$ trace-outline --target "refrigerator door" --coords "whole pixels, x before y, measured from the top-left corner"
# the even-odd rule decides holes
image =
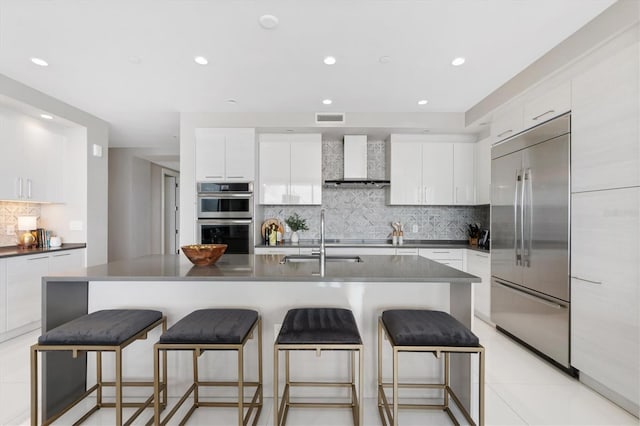
[[[563,302],[541,297],[525,288],[492,278],[491,287],[491,298],[492,320],[502,329],[533,347],[563,366],[569,368],[569,305]]]
[[[522,251],[522,188],[523,184],[522,169],[522,152],[515,152],[492,160],[491,230],[491,274],[514,283],[521,283],[522,277],[521,257]]]
[[[569,284],[569,202],[570,198],[569,179],[569,135],[565,134],[540,144],[535,145],[523,151],[524,180],[523,191],[524,208],[523,223],[523,251],[522,255],[523,271],[522,285],[538,292],[566,301],[570,301]]]

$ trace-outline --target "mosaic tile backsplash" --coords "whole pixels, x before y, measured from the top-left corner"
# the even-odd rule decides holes
[[[17,220],[18,216],[41,216],[41,210],[40,205],[28,203],[6,202],[0,201],[0,246],[11,246],[17,244]],[[8,235],[6,231],[8,226],[13,226],[16,232]]]
[[[391,223],[399,221],[404,224],[405,239],[462,240],[467,238],[466,230],[469,223],[480,223],[481,228],[489,228],[489,206],[386,206],[387,189],[347,189],[323,188],[323,206],[264,206],[263,219],[277,218],[282,221],[293,213],[298,213],[301,217],[306,219],[309,230],[299,233],[302,239],[319,239],[319,223],[320,209],[325,208],[326,237],[332,239],[383,239],[388,237],[392,230]],[[343,148],[342,141],[323,141],[323,179],[340,179],[343,175]],[[386,178],[385,141],[368,141],[368,177],[374,179],[382,179]],[[417,232],[412,231],[417,224]]]

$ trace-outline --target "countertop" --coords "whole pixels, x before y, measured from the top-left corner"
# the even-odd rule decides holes
[[[319,266],[318,262],[302,262],[279,264],[283,255],[258,255],[226,254],[214,265],[206,267],[194,267],[183,254],[179,255],[153,255],[118,261],[82,269],[61,275],[47,277],[47,281],[235,281],[252,281],[281,282],[286,281],[335,282],[442,282],[467,284],[481,281],[480,278],[431,260],[417,256],[361,256],[363,263],[327,262],[325,277],[318,276]]]
[[[61,251],[77,249],[86,248],[86,243],[69,243],[64,245],[63,243],[61,247],[39,248],[34,248],[26,249],[20,248],[16,246],[8,246],[0,247],[0,259],[7,257],[23,256],[36,254],[57,252]]]
[[[403,245],[392,245],[391,240],[379,239],[363,239],[359,240],[353,239],[325,239],[326,247],[364,247],[387,248],[433,248],[468,249],[485,253],[490,253],[489,249],[469,245],[467,240],[404,240]],[[308,239],[306,240],[301,240],[296,244],[291,243],[289,240],[285,240],[276,246],[257,245],[254,247],[280,247],[303,248],[317,248],[320,244],[320,240],[314,239]]]

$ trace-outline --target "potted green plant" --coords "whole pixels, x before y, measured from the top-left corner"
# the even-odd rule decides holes
[[[467,232],[469,241],[469,245],[473,246],[477,246],[478,244],[478,240],[480,236],[480,224],[476,223],[477,224],[469,224],[468,227]]]
[[[291,243],[299,243],[299,238],[298,231],[304,231],[309,230],[306,223],[306,219],[301,218],[297,213],[295,213],[287,218],[286,217],[285,223],[288,225],[292,232],[291,237]]]

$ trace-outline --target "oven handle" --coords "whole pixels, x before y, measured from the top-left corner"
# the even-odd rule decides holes
[[[207,225],[215,225],[238,224],[250,224],[252,223],[252,219],[207,219],[203,220],[198,220],[197,222],[198,224]]]
[[[197,198],[251,198],[253,195],[253,193],[199,193]]]

